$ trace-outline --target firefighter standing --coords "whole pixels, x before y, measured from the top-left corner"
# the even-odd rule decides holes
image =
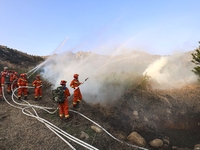
[[[11,94],[11,89],[12,79],[14,71],[9,70],[7,73],[6,79],[5,82],[7,85],[7,93],[10,94]]]
[[[4,69],[1,73],[1,84],[4,88],[6,83],[7,87],[7,92],[9,92],[9,89],[8,82],[11,82],[9,81],[8,80],[9,73],[7,69],[8,69],[8,67],[4,67]],[[9,78],[9,80],[10,80],[10,79]]]
[[[5,80],[7,72],[3,72],[5,71],[1,72],[1,85],[3,88],[5,84]]]
[[[17,82],[18,88],[19,86],[18,93],[18,99],[20,100],[23,93],[24,95],[24,99],[27,100],[28,85],[28,82],[26,78],[26,76],[23,72],[23,74],[20,74],[20,77]]]
[[[74,77],[75,78],[71,81],[70,86],[70,87],[74,89],[74,94],[73,103],[73,107],[76,107],[79,102],[81,102],[82,98],[82,95],[80,90],[79,85],[83,83],[81,82],[79,82],[78,77],[79,75],[78,74],[74,74],[73,78]]]
[[[67,112],[69,112],[68,108],[69,110],[68,105],[68,96],[70,96],[70,94],[69,90],[66,86],[67,81],[63,80],[61,80],[60,85],[62,85],[64,94],[65,95],[65,99],[63,103],[58,103],[59,111],[59,117],[61,118],[65,117],[63,118],[68,119],[69,117],[69,113]]]
[[[15,71],[13,74],[11,81],[12,82],[11,87],[12,90],[16,89],[18,86],[17,85],[17,81],[19,77],[18,78],[18,73]]]
[[[41,100],[42,98],[42,80],[39,78],[42,76],[38,75],[37,75],[35,80],[32,82],[32,86],[34,86],[35,87],[34,92],[35,100],[37,100],[38,96]]]
[[[2,77],[0,73],[0,101],[2,98],[2,88],[1,79]]]

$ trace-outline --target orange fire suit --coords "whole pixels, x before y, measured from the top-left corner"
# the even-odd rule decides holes
[[[2,77],[1,80],[1,84],[3,87],[6,83],[7,87],[7,93],[10,93],[11,92],[10,87],[11,87],[10,84],[11,86],[10,81],[10,77],[9,76],[10,74],[8,70],[5,70],[1,72]]]
[[[28,90],[27,85],[28,87],[28,82],[26,78],[24,77],[20,77],[17,82],[18,88],[19,86],[18,93],[18,100],[19,98],[20,100],[23,93],[26,100],[27,98],[28,91],[27,93]]]
[[[19,77],[18,78],[17,74],[14,73],[11,79],[11,84],[12,82],[11,87],[12,91],[13,90],[17,88],[18,87],[17,82],[17,81]]]
[[[2,97],[2,91],[1,78],[2,78],[0,74],[0,100]]]
[[[39,96],[41,100],[42,98],[42,80],[37,78],[32,82],[32,86],[36,87],[35,88],[34,92],[35,94],[35,98],[36,100]]]
[[[65,118],[69,118],[69,114],[68,111],[69,113],[68,102],[68,96],[70,96],[70,94],[69,89],[65,86],[63,86],[63,91],[65,95],[65,99],[63,103],[59,103],[58,105],[59,109],[59,115],[61,119],[64,115]]]
[[[2,78],[1,76],[1,85],[4,86],[5,84],[6,77],[8,72],[6,71],[2,71],[1,74]]]
[[[80,90],[79,85],[83,83],[79,82],[79,80],[74,78],[71,82],[70,85],[70,87],[74,89],[74,93],[73,104],[74,108],[77,104],[77,103],[81,102],[82,98],[82,95]]]
[[[8,81],[6,81],[7,87],[7,93],[9,93],[10,95],[11,91],[11,86],[12,82],[13,74],[10,70],[7,75],[8,75]]]

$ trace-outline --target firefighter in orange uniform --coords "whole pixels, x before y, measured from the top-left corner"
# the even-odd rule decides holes
[[[74,74],[73,78],[74,77],[75,78],[71,81],[70,86],[70,87],[74,89],[74,94],[73,103],[73,107],[76,107],[79,102],[81,102],[82,98],[82,95],[80,90],[79,85],[83,83],[81,82],[79,82],[78,77],[79,75],[78,74]]]
[[[6,72],[1,72],[1,86],[4,86],[5,84],[5,82]]]
[[[63,103],[59,103],[58,105],[59,109],[59,114],[60,118],[64,118],[63,117],[66,119],[70,118],[69,117],[69,113],[67,112],[69,112],[68,103],[68,96],[70,96],[70,94],[69,90],[66,86],[67,81],[63,80],[61,80],[60,85],[62,85],[64,94],[65,94],[65,99]]]
[[[24,76],[28,83],[28,80],[27,73],[24,73]],[[27,90],[27,94],[29,94],[28,88]]]
[[[10,94],[11,94],[11,87],[13,75],[14,71],[9,70],[7,74],[7,77],[5,83],[6,81],[7,87],[7,93]]]
[[[35,100],[37,100],[38,96],[41,100],[42,98],[42,80],[39,78],[42,76],[38,75],[37,75],[35,80],[32,82],[32,86],[36,87],[35,88],[34,93],[35,93],[34,97],[35,95]]]
[[[2,98],[2,88],[1,81],[2,75],[0,73],[0,101]]]
[[[27,100],[28,85],[28,82],[26,78],[26,76],[23,72],[23,74],[20,74],[20,77],[17,82],[18,88],[19,86],[18,93],[18,99],[20,100],[23,93],[24,97],[24,99]]]
[[[8,67],[4,67],[4,69],[1,73],[1,86],[5,87],[6,82],[6,78],[8,74],[8,69],[7,71]]]
[[[18,73],[15,71],[14,71],[11,81],[12,82],[11,87],[12,90],[15,90],[18,86],[17,85],[17,81],[19,77],[18,78]]]

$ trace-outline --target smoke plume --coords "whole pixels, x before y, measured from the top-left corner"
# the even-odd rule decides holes
[[[142,76],[146,74],[152,78],[150,79],[154,81],[158,84],[152,85],[156,88],[160,88],[164,89],[169,88],[179,88],[185,85],[196,81],[198,79],[191,70],[194,67],[191,61],[189,54],[178,54],[178,53],[168,56],[151,55],[147,53],[135,51],[129,52],[131,53],[112,56],[104,55],[99,55],[94,53],[88,52],[79,52],[75,53],[67,52],[60,54],[56,54],[47,61],[43,66],[43,71],[42,76],[52,84],[52,89],[59,86],[60,80],[67,80],[67,86],[73,95],[73,89],[69,87],[69,85],[72,79],[74,74],[79,74],[79,81],[84,83],[80,87],[84,99],[92,103],[109,101],[111,102],[118,98],[122,96],[125,85],[131,76],[133,77],[137,75]],[[86,81],[85,80],[86,78],[90,78]]]

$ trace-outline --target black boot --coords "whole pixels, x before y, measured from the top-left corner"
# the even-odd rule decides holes
[[[27,100],[27,96],[26,97],[25,95],[24,100]]]
[[[21,97],[18,97],[18,100],[21,100]]]

